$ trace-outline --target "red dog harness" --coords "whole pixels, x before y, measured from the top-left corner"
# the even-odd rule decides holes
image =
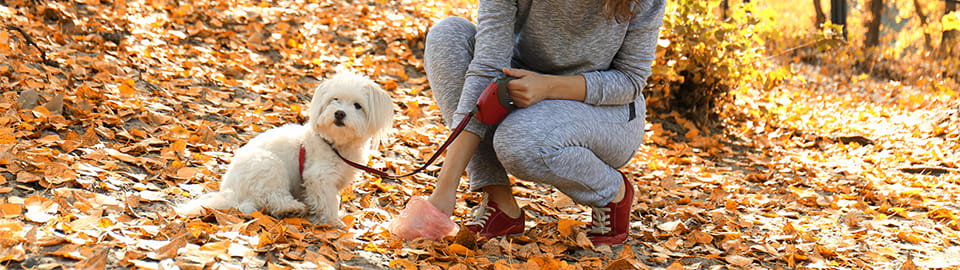
[[[302,181],[303,175],[304,166],[305,158],[305,152],[306,152],[305,148],[301,145],[299,155],[299,171]]]

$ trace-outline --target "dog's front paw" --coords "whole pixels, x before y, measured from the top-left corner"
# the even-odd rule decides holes
[[[303,217],[308,212],[305,204],[295,201],[288,204],[281,208],[275,209],[273,214],[278,218]]]

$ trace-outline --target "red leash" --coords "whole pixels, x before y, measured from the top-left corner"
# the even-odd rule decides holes
[[[326,140],[325,141],[334,151],[341,160],[353,167],[378,176],[383,178],[394,179],[411,176],[422,171],[439,157],[458,135],[460,135],[470,120],[475,117],[477,120],[489,125],[493,125],[500,122],[509,112],[517,108],[517,107],[509,97],[507,83],[514,78],[506,76],[499,76],[484,89],[475,106],[458,125],[453,131],[450,136],[444,143],[424,165],[407,174],[399,175],[392,175],[385,172],[356,163],[345,158],[333,147],[332,143]],[[301,146],[299,161],[300,161],[300,172],[302,176],[305,158],[305,149]]]
[[[383,178],[394,179],[411,176],[422,171],[431,164],[439,157],[458,135],[460,135],[469,121],[475,115],[476,108],[470,111],[464,119],[459,123],[450,136],[444,143],[425,164],[409,173],[401,175],[392,175],[386,172],[369,167],[349,160],[343,157],[335,147],[328,141],[327,142],[340,159],[352,167],[365,171],[365,172],[379,176]],[[305,149],[301,145],[299,160],[299,165],[301,177],[303,172],[305,157]]]

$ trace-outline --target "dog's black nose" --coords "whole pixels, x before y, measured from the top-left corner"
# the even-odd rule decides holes
[[[334,113],[334,115],[336,120],[342,120],[346,117],[346,113],[344,111],[340,110],[339,110]]]

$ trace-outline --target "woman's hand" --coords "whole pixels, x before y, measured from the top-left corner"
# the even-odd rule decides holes
[[[542,100],[547,99],[550,91],[551,75],[546,75],[527,70],[519,69],[506,68],[503,70],[506,75],[516,78],[510,81],[507,85],[511,100],[520,108],[525,108],[537,103]]]
[[[504,68],[503,71],[506,75],[517,78],[508,82],[507,87],[511,98],[518,107],[525,108],[537,103],[545,99],[563,99],[583,101],[585,97],[585,81],[582,75],[557,76],[557,75],[542,74],[524,69]]]

